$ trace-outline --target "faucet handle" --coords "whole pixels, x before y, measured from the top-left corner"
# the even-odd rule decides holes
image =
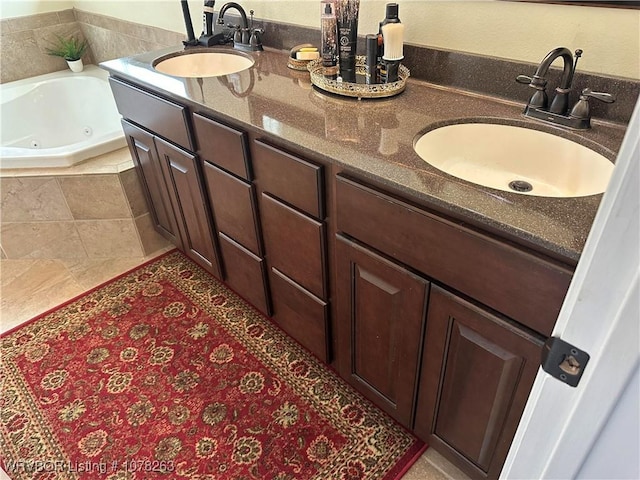
[[[516,77],[516,81],[519,83],[524,84],[531,84],[531,83],[533,80],[533,78],[525,75],[519,75]]]
[[[581,96],[594,98],[603,102],[607,103],[611,103],[615,102],[615,97],[609,93],[601,92],[595,92],[588,88],[582,89]]]
[[[589,121],[591,115],[589,103],[589,98],[593,98],[608,103],[613,103],[615,100],[614,96],[608,93],[600,92],[594,92],[588,88],[582,90],[579,100],[572,109],[569,115],[574,118],[581,119]]]

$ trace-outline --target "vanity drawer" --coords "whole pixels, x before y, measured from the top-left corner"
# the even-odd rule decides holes
[[[250,180],[250,167],[246,133],[196,113],[193,114],[193,124],[200,157],[246,180]]]
[[[220,247],[223,259],[226,276],[225,282],[240,295],[266,315],[270,314],[266,284],[266,274],[264,260],[256,256],[239,244],[228,237],[223,233],[219,233],[220,243]]]
[[[110,76],[109,80],[118,110],[122,116],[167,139],[191,151],[195,151],[188,124],[188,112],[186,107],[161,98]]]
[[[324,218],[324,203],[321,195],[322,189],[322,167],[314,164],[255,139],[254,144],[253,166],[256,178],[260,185],[262,191],[267,192],[319,219]]]
[[[207,161],[202,161],[203,170],[216,225],[218,230],[242,245],[256,255],[262,255],[259,241],[257,212],[255,201],[254,186],[218,168]]]
[[[328,315],[328,307],[327,303],[313,295],[294,281],[276,269],[272,267],[270,278],[274,314],[273,318],[284,330],[323,361],[328,362],[329,358],[327,337]]]
[[[318,297],[326,299],[325,266],[325,224],[316,220],[280,202],[267,194],[263,193],[261,204],[261,215],[265,240],[265,247],[270,266],[274,267],[298,283]]]
[[[545,335],[550,335],[572,277],[572,271],[565,267],[432,215],[413,206],[344,177],[338,176],[336,186],[337,228],[378,250],[470,296],[490,307]]]

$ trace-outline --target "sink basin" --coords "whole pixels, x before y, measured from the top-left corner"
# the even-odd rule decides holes
[[[178,55],[172,54],[161,57],[155,60],[153,64],[154,69],[162,73],[180,77],[208,77],[229,75],[249,68],[254,65],[254,60],[247,56],[239,53],[227,51],[188,51]]]
[[[432,130],[420,136],[414,144],[415,151],[421,158],[434,167],[451,175],[476,184],[504,191],[543,197],[579,197],[602,193],[607,187],[614,165],[604,156],[571,140],[540,131],[516,126],[484,123],[465,123],[449,125]]]

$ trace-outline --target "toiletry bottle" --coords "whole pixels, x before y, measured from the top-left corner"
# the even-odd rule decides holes
[[[399,5],[396,3],[389,3],[386,5],[385,18],[379,23],[378,42],[378,62],[379,64],[384,53],[384,41],[382,33],[382,27],[387,24],[392,23],[401,23],[399,17]]]
[[[384,51],[381,62],[380,73],[382,83],[392,83],[399,80],[399,69],[401,61],[404,57],[403,50],[404,24],[398,22],[396,23],[389,23],[381,27],[383,36],[384,46]]]
[[[323,67],[323,73],[327,78],[335,79],[338,73],[337,60],[337,24],[334,0],[321,0],[321,55]]]
[[[378,35],[374,34],[369,34],[365,36],[366,58],[366,84],[376,84],[380,83],[379,78],[378,44]]]
[[[336,10],[338,37],[339,61],[339,71],[343,82],[356,83],[356,50],[359,8],[360,0],[336,0]]]

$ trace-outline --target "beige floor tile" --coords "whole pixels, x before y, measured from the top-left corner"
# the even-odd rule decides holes
[[[66,260],[62,262],[66,267],[74,279],[83,287],[88,290],[101,284],[137,266],[142,262],[142,258],[109,258],[105,259],[94,259]]]
[[[449,480],[450,478],[428,461],[425,453],[411,468],[402,478],[402,480]]]
[[[77,229],[88,256],[90,258],[120,258],[143,257],[142,247],[132,218],[126,220],[108,220],[80,221],[76,222]]]
[[[2,286],[0,306],[0,331],[6,331],[31,318],[61,303],[82,293],[85,289],[74,279],[61,261],[55,260],[38,260],[32,263],[25,269],[23,264],[16,266],[9,265],[13,262],[25,262],[21,260],[2,260],[2,276],[8,270],[8,275],[13,268],[13,277],[10,281],[2,282]]]

